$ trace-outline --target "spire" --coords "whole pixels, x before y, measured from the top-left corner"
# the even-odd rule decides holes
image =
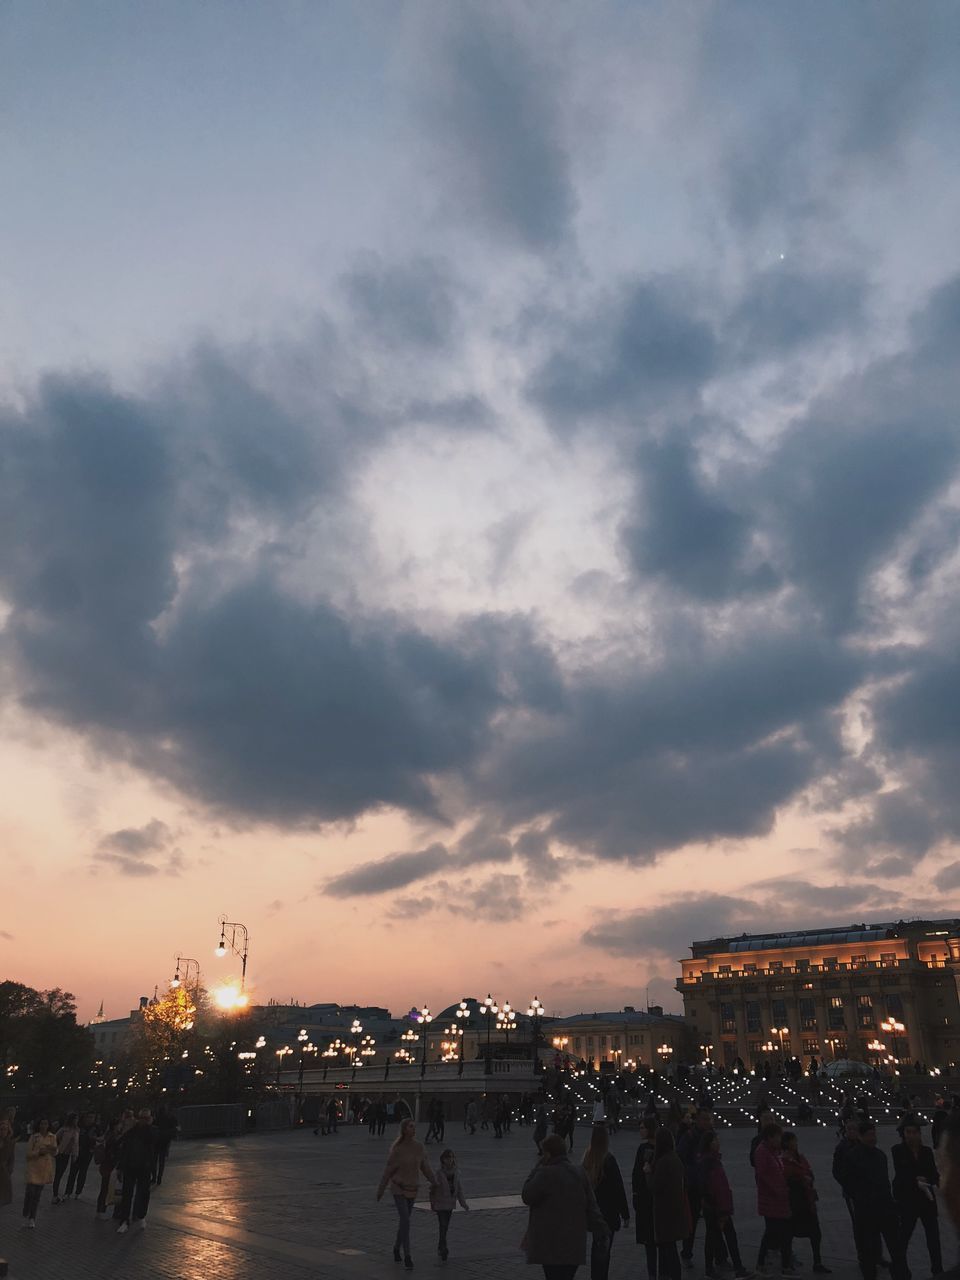
[[[94,1020],[95,1025],[105,1021],[103,1000],[101,999],[100,1005],[96,1016]]]

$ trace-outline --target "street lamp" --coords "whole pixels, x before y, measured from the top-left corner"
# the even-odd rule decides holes
[[[498,1029],[504,1034],[506,1047],[509,1048],[509,1033],[515,1028],[516,1018],[516,1013],[512,1008],[509,1002],[505,1001],[497,1014],[497,1021]]]
[[[434,1019],[428,1008],[424,1006],[415,1015],[422,1026],[423,1033],[421,1059],[421,1078],[425,1076],[427,1048],[427,1032],[428,1024]]]
[[[222,959],[227,953],[228,949],[241,960],[242,967],[240,989],[240,998],[238,1004],[244,1005],[248,1002],[245,993],[245,979],[248,955],[248,931],[246,926],[239,922],[228,922],[225,916],[220,916],[219,921],[221,928],[219,943],[215,950],[215,954]]]
[[[283,1046],[275,1051],[277,1058],[276,1085],[278,1088],[280,1084],[281,1069],[285,1057],[290,1055],[295,1051],[289,1046]]]
[[[443,1034],[451,1038],[441,1043],[441,1048],[444,1052],[443,1061],[454,1061],[460,1059],[462,1074],[462,1061],[464,1028],[456,1023],[452,1023],[443,1029]]]
[[[876,1055],[876,1065],[879,1069],[880,1063],[880,1055],[885,1052],[886,1046],[875,1037],[872,1041],[867,1044],[865,1047]]]
[[[781,1058],[784,1058],[784,1036],[789,1035],[789,1027],[773,1027],[770,1034],[778,1036]]]
[[[193,958],[177,955],[175,974],[170,983],[171,989],[177,990],[181,985],[188,986],[190,981],[191,967],[195,968],[194,979],[195,992],[199,995],[200,976],[200,962]],[[184,971],[181,976],[181,965]]]
[[[665,1042],[658,1047],[657,1051],[660,1056],[668,1060],[672,1057],[674,1050],[673,1046]]]
[[[881,1022],[881,1028],[887,1034],[892,1036],[893,1040],[893,1055],[898,1063],[900,1062],[899,1042],[900,1037],[906,1030],[904,1023],[891,1017]]]
[[[709,1065],[711,1061],[711,1054],[714,1048],[713,1043],[701,1043],[699,1047],[704,1055],[704,1065]]]
[[[532,1023],[532,1051],[533,1071],[536,1075],[540,1069],[539,1054],[540,1028],[544,1007],[538,998],[534,995],[526,1012]]]
[[[491,1068],[491,1026],[494,1016],[499,1012],[498,1005],[489,993],[485,1000],[479,1007],[479,1012],[485,1016],[487,1029],[485,1064],[485,1074],[489,1075]]]

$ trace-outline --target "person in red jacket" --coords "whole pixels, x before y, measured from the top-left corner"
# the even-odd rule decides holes
[[[765,1224],[759,1250],[757,1267],[760,1272],[765,1267],[767,1252],[777,1249],[781,1256],[781,1275],[794,1276],[796,1271],[791,1262],[792,1237],[791,1232],[791,1214],[788,1187],[781,1157],[782,1127],[772,1122],[765,1125],[761,1133],[761,1140],[755,1151],[754,1164],[757,1189],[757,1209]]]
[[[733,1194],[722,1162],[719,1136],[712,1130],[703,1135],[700,1157],[701,1200],[705,1223],[705,1276],[711,1280],[717,1275],[716,1268],[721,1259],[720,1244],[725,1241],[738,1280],[747,1280],[753,1274],[744,1267],[740,1253],[737,1235],[733,1221]]]

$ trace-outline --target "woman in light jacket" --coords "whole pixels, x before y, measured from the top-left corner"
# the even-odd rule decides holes
[[[607,1237],[609,1228],[599,1208],[586,1171],[569,1160],[565,1137],[552,1133],[543,1140],[543,1155],[525,1182],[522,1191],[522,1199],[530,1208],[525,1244],[528,1264],[541,1264],[546,1280],[572,1280],[578,1268],[586,1259],[586,1237],[589,1229],[595,1239]]]
[[[399,1219],[398,1228],[393,1251],[394,1260],[400,1262],[402,1254],[406,1270],[413,1270],[410,1243],[410,1220],[419,1187],[419,1177],[422,1172],[432,1188],[436,1180],[426,1158],[423,1145],[416,1140],[416,1125],[410,1118],[402,1121],[399,1135],[391,1146],[378,1189],[376,1199],[380,1200],[388,1186],[392,1192]]]
[[[45,1118],[40,1118],[34,1126],[34,1130],[27,1142],[26,1157],[26,1180],[23,1213],[23,1227],[35,1228],[37,1212],[43,1188],[53,1182],[57,1147],[56,1139],[49,1131],[49,1124]]]

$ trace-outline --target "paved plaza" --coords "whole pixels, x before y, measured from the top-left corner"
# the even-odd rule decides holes
[[[0,1255],[8,1259],[12,1280],[328,1280],[393,1277],[404,1274],[390,1256],[396,1217],[388,1194],[379,1205],[373,1198],[390,1138],[372,1139],[365,1130],[342,1129],[335,1137],[315,1138],[310,1130],[225,1140],[176,1142],[163,1187],[153,1195],[147,1230],[118,1237],[113,1224],[94,1219],[94,1189],[89,1183],[81,1201],[52,1207],[48,1188],[36,1232],[19,1230],[24,1148],[18,1148],[14,1204],[0,1212]],[[457,1213],[451,1226],[451,1259],[444,1265],[437,1261],[434,1217],[426,1210],[416,1213],[413,1236],[416,1272],[467,1280],[497,1280],[541,1275],[540,1268],[526,1268],[519,1246],[527,1214],[517,1195],[535,1157],[530,1128],[517,1128],[501,1142],[481,1131],[472,1139],[455,1123],[447,1126],[446,1142],[458,1152],[466,1195],[475,1207],[471,1214]],[[839,1280],[858,1277],[847,1216],[829,1172],[834,1133],[820,1128],[801,1131],[801,1143],[818,1177],[825,1260]],[[746,1263],[753,1266],[760,1232],[748,1152],[750,1129],[725,1130],[722,1138],[727,1171],[734,1188],[738,1231]],[[632,1224],[616,1238],[610,1280],[643,1277],[643,1250],[634,1243]],[[628,1185],[637,1138],[634,1130],[617,1134],[613,1147]],[[929,1265],[919,1228],[908,1255],[917,1280],[929,1277]],[[953,1229],[942,1219],[946,1263],[951,1266],[959,1250]],[[684,1274],[694,1279],[702,1275],[702,1224],[698,1231],[695,1269]],[[808,1277],[811,1261],[808,1242],[798,1241],[796,1251]],[[895,1138],[893,1127],[881,1128],[880,1143],[887,1151]],[[432,1145],[427,1151],[434,1165],[440,1149]],[[588,1133],[578,1132],[578,1156]],[[587,1280],[588,1266],[577,1274]]]

